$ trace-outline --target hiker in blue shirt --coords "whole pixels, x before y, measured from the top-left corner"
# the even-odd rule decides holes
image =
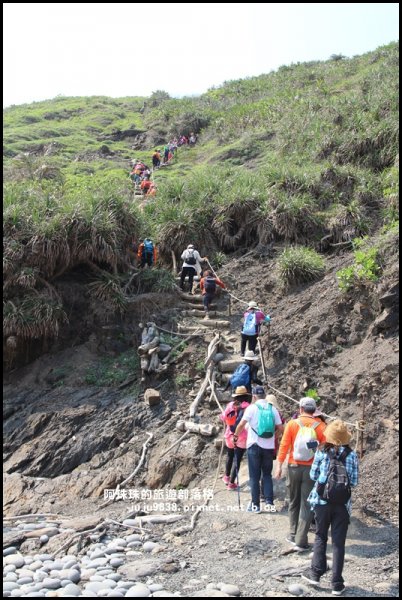
[[[319,586],[320,578],[327,571],[326,551],[327,547],[328,531],[331,526],[331,532],[333,552],[332,579],[332,595],[340,596],[345,590],[344,580],[342,576],[344,561],[346,536],[351,514],[351,489],[358,484],[358,459],[356,454],[350,447],[351,434],[344,423],[340,420],[335,420],[328,425],[324,433],[326,441],[316,452],[309,476],[316,482],[307,500],[315,514],[316,532],[311,567],[302,573],[302,578],[315,586]]]

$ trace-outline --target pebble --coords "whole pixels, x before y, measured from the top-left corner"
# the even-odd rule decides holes
[[[132,587],[131,587],[127,590],[126,597],[146,597],[150,596],[150,590],[146,585],[139,583]]]
[[[148,542],[150,541],[143,543],[143,550],[146,552],[151,552],[160,545],[154,542]]]
[[[3,551],[3,556],[7,556],[12,554],[16,554],[17,550],[17,548],[13,546],[12,546],[5,548]]]
[[[25,560],[23,556],[19,554],[10,554],[5,557],[4,561],[6,565],[13,564],[16,568],[20,568],[25,565]]]
[[[75,596],[80,596],[81,594],[81,589],[77,585],[73,583],[70,583],[64,587],[60,594],[62,596],[70,595]]]
[[[296,595],[299,596],[303,595],[308,591],[306,587],[302,585],[298,584],[292,584],[288,586],[288,590],[292,595]]]
[[[240,596],[241,593],[239,588],[235,585],[231,584],[223,584],[220,589],[221,589],[221,591],[228,594],[232,596]]]
[[[59,588],[61,587],[61,583],[60,579],[52,578],[48,578],[50,577],[43,579],[43,587],[49,588],[50,590],[54,590]]]
[[[5,574],[16,571],[16,566],[12,564],[10,565],[6,565],[3,570],[4,574]]]

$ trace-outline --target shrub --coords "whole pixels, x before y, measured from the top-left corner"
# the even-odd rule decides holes
[[[318,253],[311,249],[304,247],[291,247],[284,250],[278,261],[279,276],[285,286],[319,279],[325,273],[325,264],[324,260]]]
[[[381,269],[379,262],[379,250],[375,246],[367,247],[367,238],[362,239],[356,239],[353,241],[355,249],[354,256],[355,260],[354,264],[341,270],[336,273],[340,290],[343,292],[348,292],[357,287],[365,286],[370,282],[377,282]]]

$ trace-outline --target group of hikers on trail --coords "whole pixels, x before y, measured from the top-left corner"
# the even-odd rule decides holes
[[[251,393],[246,385],[234,387],[231,401],[220,416],[226,425],[224,437],[227,450],[227,459],[223,481],[229,490],[239,490],[239,469],[243,456],[247,451],[249,482],[252,497],[245,511],[257,514],[262,512],[262,503],[266,512],[276,512],[272,477],[273,461],[278,460],[274,478],[281,479],[283,466],[287,460],[286,482],[289,496],[289,533],[286,539],[296,552],[304,552],[310,549],[308,542],[308,533],[314,519],[315,537],[311,566],[301,572],[301,577],[316,587],[327,570],[327,560],[326,556],[328,532],[331,527],[333,553],[332,576],[332,595],[341,595],[345,590],[343,571],[346,538],[351,512],[351,489],[358,484],[358,460],[356,452],[350,447],[351,434],[343,421],[334,419],[328,426],[313,397],[302,397],[299,403],[299,412],[285,424],[274,395],[266,395],[264,387],[256,386]]]
[[[182,135],[174,138],[166,144],[164,146],[162,150],[158,149],[155,149],[152,155],[152,168],[155,170],[168,163],[173,159],[178,147],[185,145],[193,146],[196,142],[197,138],[195,134],[191,133],[189,137]],[[140,188],[144,196],[152,196],[156,195],[156,185],[151,179],[152,170],[139,159],[135,159],[131,161],[132,163],[132,169],[129,175],[135,186]]]

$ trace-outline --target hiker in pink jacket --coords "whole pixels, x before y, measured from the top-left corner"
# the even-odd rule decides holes
[[[235,446],[233,440],[233,434],[243,415],[244,411],[249,405],[251,401],[251,395],[245,386],[238,386],[232,395],[234,400],[228,404],[225,410],[220,416],[221,420],[226,423],[226,427],[224,436],[228,454],[226,463],[225,472],[223,479],[224,483],[227,484],[227,489],[233,490],[237,490],[237,484],[235,481],[238,477],[238,473],[241,461],[246,450],[247,430],[245,430],[239,435]]]

